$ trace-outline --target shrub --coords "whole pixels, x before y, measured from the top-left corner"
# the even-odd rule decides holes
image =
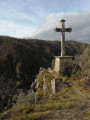
[[[72,64],[73,63],[67,62],[63,63],[62,63],[61,67],[60,72],[61,75],[65,75],[69,77],[71,76],[73,67]]]
[[[21,82],[19,81],[18,82],[17,80],[16,85],[18,88],[21,84]]]
[[[55,59],[53,59],[51,65],[52,65],[52,69],[54,69],[55,63]]]
[[[88,109],[84,111],[83,114],[84,115],[90,117],[90,109]]]
[[[44,96],[44,92],[42,88],[38,88],[37,91],[37,93],[39,97],[43,97]]]
[[[43,109],[49,110],[56,109],[60,109],[61,108],[61,104],[59,103],[54,103],[56,102],[52,103],[48,103],[43,106],[45,108]]]
[[[25,104],[29,105],[35,103],[36,101],[36,93],[28,91],[28,93],[26,94],[23,92],[20,93],[17,97],[16,105]]]

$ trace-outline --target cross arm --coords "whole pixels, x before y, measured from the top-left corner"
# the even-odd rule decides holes
[[[72,30],[71,26],[70,28],[57,28],[57,27],[53,30],[56,32],[71,32]]]
[[[71,26],[70,28],[65,28],[65,32],[71,32],[72,30]]]
[[[57,28],[57,27],[53,30],[56,32],[62,32],[62,29],[61,28]]]

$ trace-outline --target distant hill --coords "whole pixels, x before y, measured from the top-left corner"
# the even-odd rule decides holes
[[[14,94],[15,94],[17,89],[22,89],[24,90],[29,89],[32,82],[35,78],[39,71],[40,67],[42,67],[46,68],[51,67],[51,63],[54,58],[54,56],[56,56],[60,55],[60,42],[58,41],[49,41],[29,39],[18,39],[10,37],[4,36],[0,36],[0,100],[1,100],[3,95],[6,96],[7,99]],[[71,55],[74,56],[82,54],[88,45],[88,44],[72,41],[66,41],[66,51],[67,55]],[[4,101],[6,102],[2,104],[7,104],[7,101]]]
[[[10,37],[6,37],[2,36],[0,38],[0,76],[2,76],[11,79],[15,80],[15,82],[18,81],[20,81],[22,85],[20,86],[25,87],[29,87],[29,86],[34,78],[35,78],[35,76],[38,72],[40,67],[42,67],[47,68],[51,66],[51,62],[54,57],[55,56],[60,55],[60,42],[58,41],[45,41],[41,40],[27,39],[18,39]],[[72,41],[67,41],[66,44],[66,53],[73,56],[82,54],[85,49],[88,45],[88,44]],[[30,84],[27,84],[28,83]]]

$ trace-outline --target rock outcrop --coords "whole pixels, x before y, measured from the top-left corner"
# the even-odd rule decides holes
[[[32,84],[31,87],[32,91],[36,92],[37,95],[41,97],[44,96],[54,94],[59,91],[61,86],[62,80],[62,79],[58,77],[58,76],[54,71],[49,68],[49,69],[40,68],[39,74],[37,76],[35,80]]]

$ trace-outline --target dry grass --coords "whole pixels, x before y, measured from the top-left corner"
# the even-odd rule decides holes
[[[65,120],[63,119],[70,120],[75,120],[73,119],[82,120],[89,120],[90,116],[90,111],[89,107],[90,103],[89,96],[89,88],[88,90],[80,91],[80,85],[79,80],[74,80],[71,78],[70,77],[67,81],[65,77],[62,82],[63,82],[63,86],[61,90],[57,93],[54,95],[45,98],[43,99],[42,97],[42,102],[40,104],[26,105],[21,104],[12,108],[12,109],[5,112],[1,114],[1,120],[34,120],[51,120],[49,119],[58,120]],[[84,100],[83,93],[85,97],[85,99]],[[67,85],[70,84],[70,86]]]

